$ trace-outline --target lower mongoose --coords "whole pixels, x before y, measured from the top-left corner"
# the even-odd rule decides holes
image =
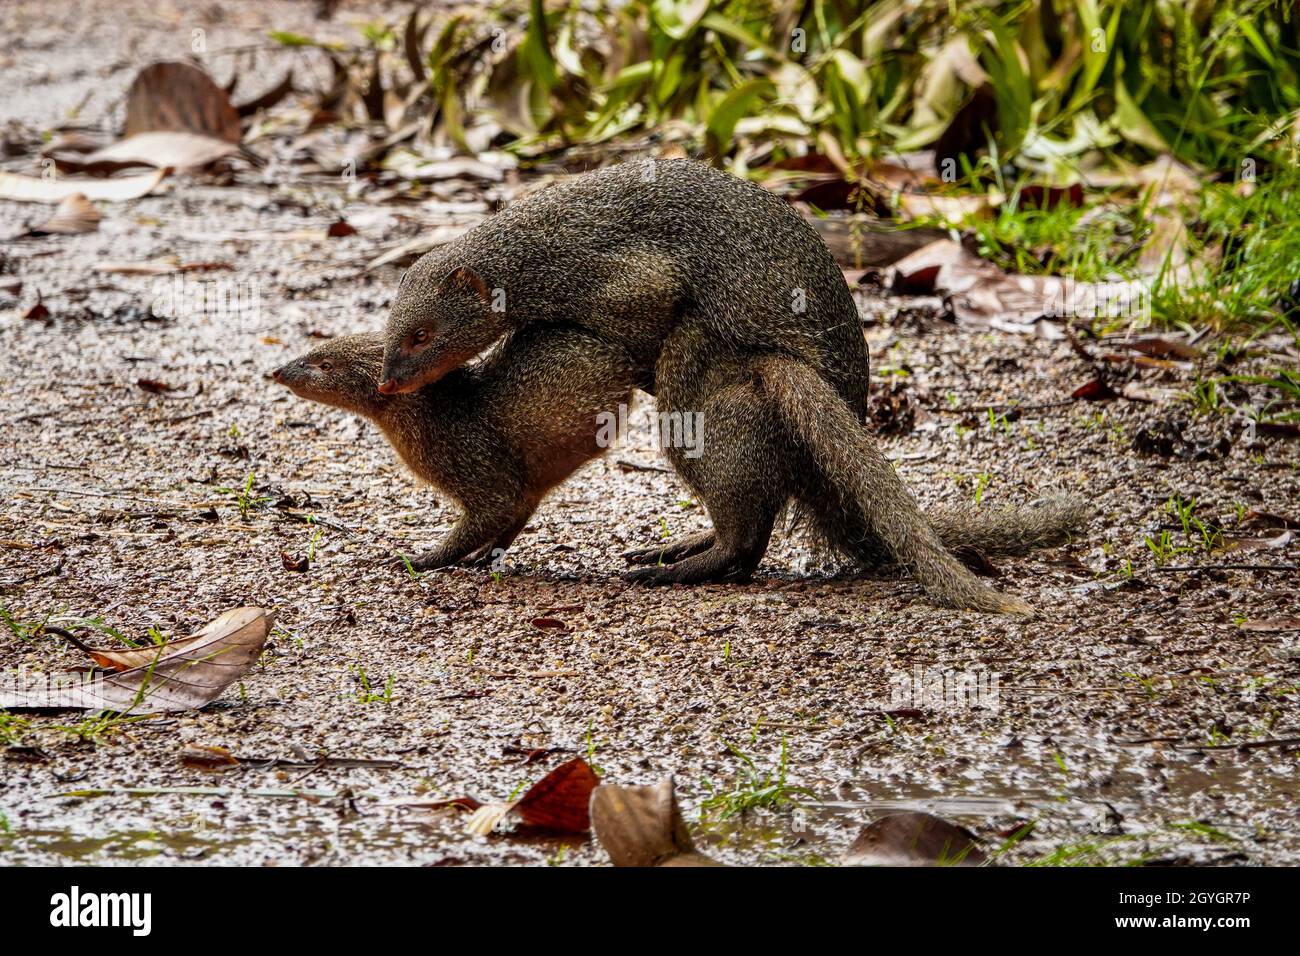
[[[376,391],[384,347],[379,332],[336,337],[273,372],[271,376],[302,398],[351,411],[376,423],[414,475],[448,494],[464,511],[439,547],[409,561],[419,571],[467,561],[495,560],[508,549],[546,494],[585,463],[603,453],[599,422],[630,400],[638,367],[624,351],[580,329],[538,325],[513,335],[477,365],[455,371],[418,393],[385,395]]]
[[[386,330],[381,390],[390,394],[410,392],[437,381],[510,332],[531,325],[570,321],[625,349],[654,389],[661,415],[697,416],[704,430],[702,454],[668,443],[664,452],[712,518],[712,535],[692,539],[690,551],[632,571],[633,579],[654,583],[749,579],[766,549],[774,523],[792,500],[822,538],[853,557],[884,550],[916,577],[935,604],[961,608],[1027,613],[1028,606],[985,585],[950,554],[864,425],[869,384],[869,358],[857,309],[842,273],[817,233],[780,198],[753,184],[694,161],[632,162],[591,173],[533,194],[492,217],[457,240],[422,257],[403,277]]]

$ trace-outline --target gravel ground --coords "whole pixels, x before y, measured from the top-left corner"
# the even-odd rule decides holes
[[[598,847],[515,833],[468,837],[457,814],[393,806],[403,796],[503,798],[573,755],[588,756],[612,783],[650,783],[671,772],[692,823],[711,794],[754,789],[738,750],[765,776],[785,770],[802,803],[698,824],[707,851],[732,863],[834,861],[872,815],[900,806],[931,810],[968,827],[993,847],[1034,822],[1002,858],[1011,862],[1297,863],[1300,852],[1294,809],[1295,746],[1236,746],[1298,736],[1296,632],[1250,626],[1296,614],[1295,571],[1157,569],[1145,539],[1182,530],[1164,506],[1176,494],[1232,532],[1249,510],[1297,515],[1295,443],[1264,436],[1248,442],[1224,417],[1195,418],[1186,403],[1062,402],[1093,370],[1065,341],[956,327],[892,302],[864,301],[876,375],[918,419],[881,439],[923,504],[981,499],[984,507],[1066,489],[1096,501],[1097,518],[1073,545],[998,565],[999,584],[1039,610],[1030,621],[932,609],[909,580],[853,574],[815,561],[797,534],[777,536],[753,584],[644,590],[622,582],[622,551],[704,527],[706,518],[663,464],[636,414],[627,444],[581,471],[546,502],[509,554],[509,574],[460,569],[413,578],[380,562],[429,545],[449,528],[454,511],[411,481],[369,424],[295,399],[265,375],[322,336],[382,326],[398,271],[362,268],[378,251],[451,220],[427,208],[357,204],[327,179],[281,181],[240,167],[231,181],[173,178],[158,196],[103,206],[104,222],[93,234],[5,242],[0,270],[23,289],[0,297],[0,417],[3,439],[0,599],[18,630],[0,629],[0,662],[45,670],[73,666],[81,655],[51,636],[26,636],[22,623],[98,618],[131,636],[187,634],[228,608],[249,604],[275,609],[279,621],[262,662],[206,710],[90,730],[78,715],[39,715],[0,726],[0,863],[383,864],[605,862]],[[0,13],[0,70],[22,89],[7,117],[39,132],[85,96],[84,116],[106,116],[138,65],[188,35],[187,14],[128,4],[123,35],[95,11],[65,28],[73,4],[8,4]],[[181,763],[186,745],[221,746],[240,756],[393,758],[399,769],[243,770],[217,775]],[[329,35],[303,4],[221,4],[208,43],[243,43],[271,26]],[[978,705],[899,697],[904,681],[932,671],[984,675]],[[153,317],[147,305],[195,287],[239,296],[247,311]],[[1216,459],[1138,454],[1133,440],[1144,429],[1181,417],[1188,442]],[[96,263],[164,257],[230,267],[166,277],[95,273]],[[1287,564],[1293,546],[1230,555],[1178,554],[1173,564]],[[1141,369],[1146,387],[1188,388],[1192,367]],[[0,201],[7,236],[49,209]],[[990,424],[985,405],[1016,402],[1022,412]],[[323,229],[342,215],[359,233],[325,239]],[[63,794],[124,789],[201,788],[199,792]],[[31,173],[31,156],[15,156],[2,168]],[[40,291],[50,315],[25,318]],[[275,73],[270,59],[250,69],[259,82]],[[284,564],[311,554],[305,574]]]

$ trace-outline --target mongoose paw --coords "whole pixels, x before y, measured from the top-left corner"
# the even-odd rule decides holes
[[[417,556],[410,556],[398,554],[384,562],[384,566],[396,570],[419,572],[429,571],[447,566],[448,562],[435,552],[428,552]]]
[[[702,532],[662,544],[657,547],[635,549],[625,552],[623,557],[630,564],[664,565],[671,564],[708,550],[715,545],[715,537],[712,532]]]

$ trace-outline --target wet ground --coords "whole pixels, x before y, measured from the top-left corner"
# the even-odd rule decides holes
[[[78,664],[79,653],[29,625],[96,620],[136,639],[189,633],[231,606],[273,607],[279,622],[261,664],[204,711],[104,726],[70,714],[0,717],[0,863],[603,863],[592,844],[522,835],[467,836],[456,813],[403,808],[402,797],[503,799],[572,755],[586,756],[613,783],[650,783],[671,772],[701,844],[729,863],[834,861],[870,817],[895,806],[927,809],[967,826],[1008,862],[1294,863],[1300,860],[1295,764],[1300,678],[1297,631],[1251,626],[1297,614],[1295,545],[1216,555],[1197,545],[1165,503],[1195,499],[1197,517],[1233,533],[1253,510],[1297,517],[1296,446],[1176,402],[1063,402],[1093,371],[1065,341],[961,328],[914,312],[865,325],[881,387],[900,380],[917,426],[881,439],[923,504],[980,500],[983,508],[1065,489],[1095,500],[1097,517],[1075,544],[1026,559],[997,561],[998,583],[1039,609],[1031,621],[934,610],[908,580],[863,577],[817,563],[796,534],[776,539],[753,584],[646,590],[622,582],[622,551],[704,527],[705,515],[668,471],[636,416],[628,443],[578,474],[546,502],[509,554],[510,573],[455,569],[415,579],[380,562],[434,543],[455,513],[406,477],[373,427],[293,398],[264,375],[323,336],[382,326],[399,271],[364,265],[386,248],[456,219],[447,208],[357,203],[331,178],[279,178],[238,166],[231,182],[173,177],[159,196],[105,205],[97,233],[5,242],[0,272],[22,288],[0,293],[1,599],[11,626],[0,630],[3,665],[49,670]],[[104,41],[96,15],[65,27],[55,5],[8,4],[0,12],[0,71],[23,88],[7,117],[39,132],[77,103],[96,122],[141,63],[189,34],[185,13],[128,6],[132,41]],[[208,43],[244,43],[269,27],[315,30],[308,4],[221,4]],[[218,746],[244,757],[393,759],[401,766],[209,772],[182,761],[187,746]],[[1134,437],[1174,418],[1209,460],[1137,452]],[[214,268],[163,277],[95,272],[96,264],[170,257]],[[1196,368],[1180,363],[1140,373],[1149,388],[1190,389]],[[723,814],[776,782],[783,760],[792,802]],[[1146,540],[1169,532],[1169,565],[1248,565],[1193,572],[1160,569]],[[50,210],[0,201],[6,237]],[[944,676],[976,680],[976,698],[922,692]],[[342,215],[358,234],[326,239],[324,229]],[[18,155],[2,168],[31,173],[31,157]],[[50,314],[26,318],[39,293]],[[193,309],[195,282],[210,309]]]

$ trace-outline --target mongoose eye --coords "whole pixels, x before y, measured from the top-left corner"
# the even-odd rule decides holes
[[[327,359],[319,363],[318,368],[323,372],[327,373],[332,371],[334,367],[333,363]]]
[[[427,329],[421,328],[416,331],[413,336],[413,342],[416,344],[424,344],[428,341],[429,333]]]

